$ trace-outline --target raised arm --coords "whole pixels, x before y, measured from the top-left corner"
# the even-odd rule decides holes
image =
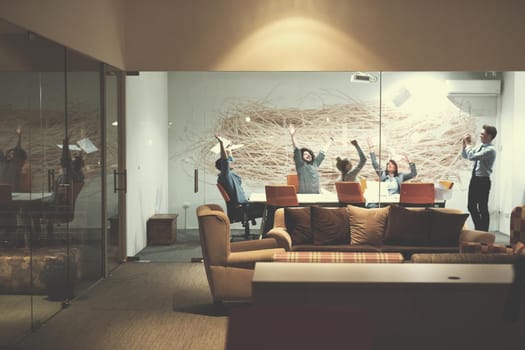
[[[329,139],[329,140],[322,149],[323,152],[326,153],[333,143],[334,141],[334,139],[331,135]]]
[[[382,171],[377,160],[373,145],[369,137],[367,140],[368,144],[370,157],[372,165],[377,175],[381,177],[382,175]]]
[[[358,171],[357,172],[361,170],[365,164],[366,162],[366,157],[364,153],[358,143],[357,140],[352,140],[351,143],[356,149],[357,153],[358,151],[359,160],[358,165],[354,168]]]
[[[300,148],[297,145],[295,138],[296,129],[295,128],[293,125],[293,124],[290,123],[288,126],[288,128],[291,138],[292,144],[294,148]]]
[[[407,154],[405,154],[403,155],[405,160],[408,164],[410,169],[410,173],[404,173],[403,176],[403,181],[405,181],[414,178],[416,175],[417,177],[417,171],[415,163],[410,161]]]
[[[16,130],[16,133],[18,137],[18,139],[16,147],[17,148],[21,149],[22,148],[21,145],[22,132],[22,128],[20,127],[19,126]]]
[[[220,147],[220,158],[224,160],[228,158],[228,156],[224,146],[223,140],[221,139],[219,134],[215,134],[215,138],[218,140]]]

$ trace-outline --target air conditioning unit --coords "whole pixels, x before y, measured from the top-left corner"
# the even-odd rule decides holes
[[[446,80],[446,84],[448,96],[492,96],[494,97],[500,95],[501,91],[501,80]]]
[[[501,80],[446,80],[447,92],[447,98],[462,111],[473,117],[496,116],[498,112],[498,98],[501,92]]]

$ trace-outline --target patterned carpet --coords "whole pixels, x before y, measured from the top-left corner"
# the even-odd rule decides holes
[[[35,333],[31,334],[8,349],[14,350],[46,349],[61,350],[75,350],[162,349],[223,349],[225,341],[228,309],[212,305],[203,264],[199,263],[157,263],[131,262],[122,265],[107,279],[100,282],[83,295],[79,296],[68,308],[58,314],[45,324]]]

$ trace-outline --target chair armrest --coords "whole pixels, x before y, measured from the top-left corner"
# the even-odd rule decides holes
[[[469,230],[465,229],[460,233],[459,240],[461,242],[478,242],[486,244],[493,244],[495,241],[495,235],[492,233],[484,231],[473,230]]]
[[[273,261],[273,257],[274,253],[283,253],[285,249],[279,248],[272,249],[267,249],[257,250],[246,252],[240,252],[230,253],[227,260],[227,266],[249,267],[253,268],[256,262],[263,261]]]
[[[292,240],[290,234],[283,228],[279,228],[275,227],[269,231],[266,235],[271,238],[275,239],[279,248],[283,248],[287,251],[290,251],[292,247]]]
[[[274,248],[278,248],[277,241],[272,238],[268,238],[260,240],[250,240],[235,242],[230,243],[230,252],[240,252],[254,250],[269,249]]]

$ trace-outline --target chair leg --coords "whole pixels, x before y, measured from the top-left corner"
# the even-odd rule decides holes
[[[250,238],[250,230],[249,221],[245,221],[243,224],[245,232],[244,231],[245,240],[249,240]]]

